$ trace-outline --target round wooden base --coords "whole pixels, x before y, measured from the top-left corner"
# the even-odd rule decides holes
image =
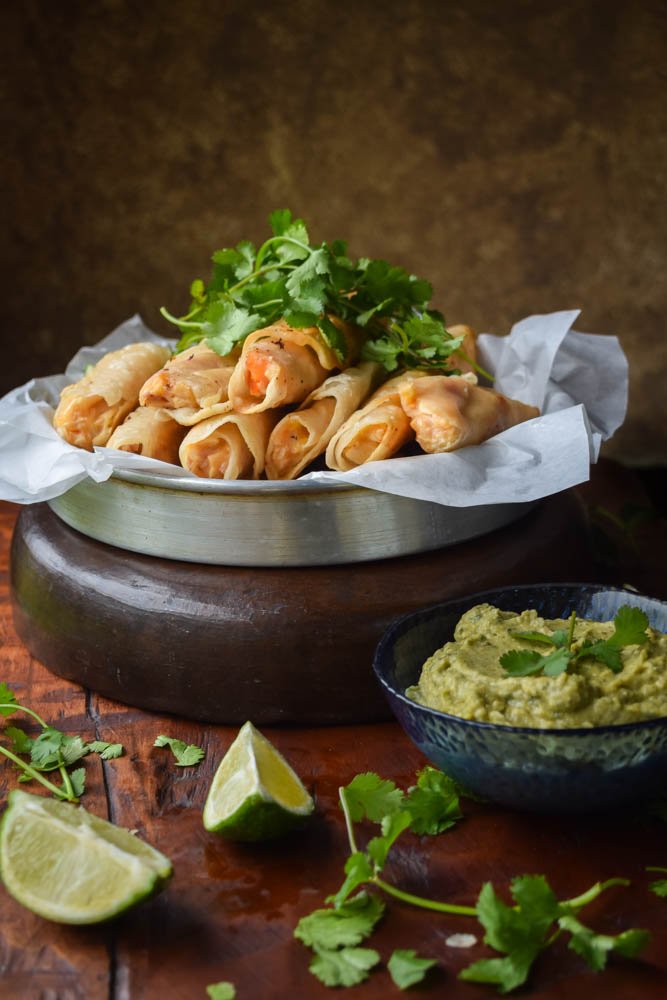
[[[498,585],[585,579],[588,554],[583,514],[575,497],[568,493],[549,498],[515,524],[468,542],[416,556],[338,566],[276,569],[210,566],[134,554],[90,539],[68,527],[44,504],[24,508],[17,521],[11,550],[11,589],[16,630],[32,654],[55,673],[106,696],[134,706],[224,724],[258,723],[330,724],[380,720],[390,716],[371,669],[373,650],[383,630],[395,617],[423,606]]]

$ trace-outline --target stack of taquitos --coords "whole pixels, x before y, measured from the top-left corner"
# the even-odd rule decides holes
[[[200,477],[231,479],[293,479],[323,454],[328,468],[343,471],[368,462],[389,458],[414,439],[425,452],[447,451],[478,443],[508,427],[537,415],[539,410],[477,385],[475,335],[469,327],[450,327],[450,335],[464,337],[461,349],[448,360],[449,375],[419,369],[398,372],[389,379],[384,368],[373,362],[358,363],[362,332],[335,320],[347,348],[342,362],[316,328],[296,329],[282,321],[248,335],[241,350],[222,358],[204,342],[171,357],[167,349],[151,344],[135,344],[105,356],[80,382],[64,390],[53,424],[62,436],[77,446],[106,445],[181,465]]]

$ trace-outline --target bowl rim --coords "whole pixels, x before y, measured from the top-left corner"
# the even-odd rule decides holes
[[[423,705],[409,698],[390,683],[380,670],[379,661],[396,637],[406,631],[405,625],[420,618],[429,618],[441,610],[457,604],[467,604],[471,607],[482,602],[479,598],[510,591],[546,591],[557,588],[577,591],[588,590],[594,593],[622,593],[662,606],[667,614],[667,602],[627,587],[598,583],[565,582],[508,585],[492,588],[427,606],[407,613],[393,620],[380,637],[374,652],[372,665],[376,678],[390,701],[395,699],[411,710],[426,716],[431,715],[467,728],[519,735],[578,737],[626,732],[663,726],[667,723],[667,715],[635,722],[583,727],[538,727],[514,726],[465,718]]]

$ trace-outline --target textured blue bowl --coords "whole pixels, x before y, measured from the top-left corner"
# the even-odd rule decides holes
[[[487,602],[509,612],[535,608],[545,618],[567,617],[574,609],[578,616],[596,620],[611,620],[623,604],[643,608],[652,627],[667,633],[667,603],[626,590],[591,584],[542,584],[490,590],[411,613],[394,622],[379,641],[374,658],[374,671],[397,719],[413,742],[433,764],[459,781],[469,791],[485,799],[520,809],[548,812],[592,811],[667,792],[667,718],[614,726],[570,729],[542,729],[504,726],[467,720],[419,705],[404,696],[406,688],[417,682],[424,660],[453,637],[454,627],[463,613],[475,605]]]

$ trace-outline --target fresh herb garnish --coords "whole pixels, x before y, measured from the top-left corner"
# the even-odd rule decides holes
[[[205,751],[200,747],[193,744],[187,744],[183,741],[179,739],[165,735],[158,735],[154,743],[154,747],[169,747],[173,754],[177,765],[183,767],[196,765],[205,757]]]
[[[554,647],[552,651],[544,655],[534,650],[511,650],[500,656],[500,663],[510,676],[527,676],[542,672],[548,676],[557,676],[583,659],[592,658],[604,664],[617,674],[622,668],[620,649],[628,645],[643,644],[648,640],[647,629],[649,623],[646,615],[641,609],[624,605],[618,611],[614,619],[614,632],[607,640],[594,642],[585,639],[578,648],[574,649],[574,631],[577,617],[574,611],[569,618],[568,628],[555,630],[551,635],[535,631],[511,631],[512,636],[522,640]]]
[[[659,897],[667,898],[667,878],[651,881],[649,886],[650,890]],[[667,868],[658,866],[647,866],[645,870],[652,872],[659,872],[667,875]]]
[[[545,878],[539,874],[514,878],[509,889],[516,905],[510,907],[498,897],[491,883],[485,883],[480,892],[477,905],[477,915],[486,931],[484,941],[504,956],[482,959],[473,963],[458,974],[462,980],[495,984],[501,993],[507,993],[524,983],[537,956],[564,932],[570,933],[569,947],[581,955],[592,969],[599,972],[604,968],[609,952],[616,952],[626,957],[635,957],[646,945],[650,938],[645,930],[631,929],[614,936],[598,934],[580,922],[578,912],[610,886],[630,884],[627,880],[614,878],[595,885],[578,897],[559,902]]]
[[[339,794],[350,846],[342,887],[326,900],[329,905],[301,918],[293,934],[315,953],[309,970],[327,986],[347,986],[363,982],[381,959],[377,951],[358,946],[370,936],[387,909],[377,892],[434,912],[477,918],[486,930],[485,941],[502,955],[474,962],[460,973],[461,979],[495,984],[504,994],[524,983],[538,954],[564,933],[571,935],[569,945],[595,970],[603,969],[610,951],[629,957],[638,954],[648,941],[648,933],[634,928],[614,936],[598,934],[580,922],[579,911],[609,887],[628,884],[627,880],[615,878],[596,884],[580,896],[560,902],[542,875],[516,877],[510,886],[515,905],[509,907],[496,894],[490,882],[483,886],[475,907],[436,901],[406,892],[380,877],[392,847],[403,831],[436,834],[451,827],[461,816],[457,783],[434,768],[427,767],[418,774],[417,784],[405,793],[393,783],[373,773],[358,774]],[[396,985],[402,990],[420,981],[437,961],[419,956],[411,949],[397,949],[386,965]],[[380,826],[380,834],[370,838],[363,849],[358,846],[354,824],[367,819]]]
[[[282,319],[295,328],[316,327],[342,363],[347,351],[343,336],[331,316],[364,330],[366,337],[361,357],[382,364],[388,372],[400,367],[442,369],[461,347],[463,338],[449,335],[442,314],[428,305],[433,291],[430,283],[380,259],[351,260],[344,241],[312,245],[304,221],[293,217],[288,209],[271,212],[269,223],[273,235],[258,248],[244,240],[234,248],[220,249],[213,254],[213,273],[208,284],[198,278],[190,285],[191,303],[187,314],[177,319],[164,307],[159,311],[168,320],[177,325],[182,335],[176,350],[180,351],[202,340],[221,355],[227,355],[252,332]],[[490,379],[489,375],[468,359],[479,372]]]
[[[9,747],[0,745],[0,753],[12,761],[22,772],[19,782],[38,781],[57,798],[77,802],[85,790],[85,769],[81,767],[73,771],[66,770],[90,753],[98,753],[102,759],[107,760],[118,757],[123,753],[122,745],[96,741],[86,742],[79,736],[71,736],[49,725],[33,710],[19,703],[14,692],[2,681],[0,685],[0,716],[7,717],[19,711],[28,715],[40,725],[41,731],[38,736],[32,737],[19,727],[6,726],[4,732],[11,742]],[[44,775],[57,770],[61,774],[62,786],[56,785]],[[23,761],[20,756],[29,756],[30,762]]]
[[[226,981],[222,981],[218,983],[211,984],[206,987],[207,994],[210,1000],[235,1000],[236,992],[234,985]]]

